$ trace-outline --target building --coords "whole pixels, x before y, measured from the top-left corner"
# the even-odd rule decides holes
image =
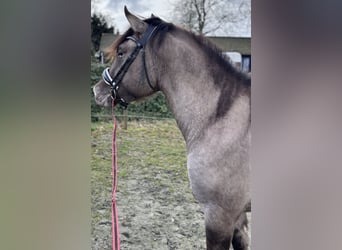
[[[208,37],[212,42],[231,58],[233,62],[239,66],[244,72],[250,72],[251,70],[251,38],[245,37]],[[237,53],[241,55],[241,60],[240,62],[236,61],[237,55],[236,55]],[[236,56],[233,58],[234,53]]]

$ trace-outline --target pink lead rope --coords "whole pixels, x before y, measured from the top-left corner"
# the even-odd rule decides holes
[[[118,213],[116,204],[116,200],[117,178],[117,155],[116,136],[117,122],[115,118],[114,109],[114,101],[113,99],[112,109],[113,125],[114,123],[112,142],[112,242],[113,250],[120,250],[120,239],[119,226]]]

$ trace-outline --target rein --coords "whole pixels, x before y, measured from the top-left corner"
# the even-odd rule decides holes
[[[117,152],[116,137],[117,123],[114,112],[114,99],[112,102],[112,111],[113,125],[112,148],[112,249],[115,250],[120,250],[120,239],[119,226],[118,213],[116,203],[117,178]]]
[[[119,104],[127,108],[128,104],[123,98],[119,96],[118,92],[122,81],[129,68],[134,61],[137,57],[140,51],[142,51],[142,60],[143,68],[149,87],[153,90],[157,90],[152,85],[148,76],[146,67],[145,54],[145,46],[159,26],[154,26],[150,24],[145,32],[142,37],[138,40],[132,36],[129,36],[125,39],[135,41],[136,46],[133,52],[129,55],[127,59],[124,63],[120,68],[113,79],[110,74],[110,68],[108,67],[104,70],[102,76],[105,83],[111,87],[111,93],[112,99],[118,101]]]

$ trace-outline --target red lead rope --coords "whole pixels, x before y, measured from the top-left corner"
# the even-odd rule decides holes
[[[112,242],[113,250],[120,250],[120,239],[119,226],[118,213],[116,204],[116,200],[117,178],[117,155],[116,136],[117,122],[115,118],[114,111],[114,102],[113,100],[112,111],[113,122],[114,124],[112,142]]]

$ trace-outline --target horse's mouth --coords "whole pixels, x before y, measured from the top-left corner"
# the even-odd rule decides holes
[[[97,93],[97,92],[94,87],[93,90],[95,102],[97,105],[107,107],[111,106],[112,100],[110,92],[109,94],[102,95],[104,94]]]
[[[110,94],[108,95],[107,95],[100,97],[101,96],[97,97],[95,95],[95,101],[98,105],[106,107],[110,107],[112,104],[112,99]]]

